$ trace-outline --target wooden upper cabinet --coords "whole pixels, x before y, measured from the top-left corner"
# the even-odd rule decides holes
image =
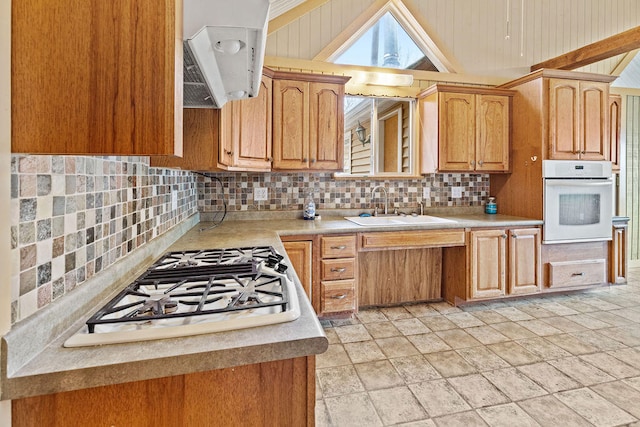
[[[620,170],[620,143],[621,121],[621,116],[622,100],[620,95],[610,95],[608,105],[608,126],[609,136],[610,158],[612,164],[612,168],[615,172]]]
[[[12,108],[12,151],[26,153],[147,155],[182,155],[182,94],[182,0],[167,0],[162,2],[61,0],[57,1],[25,0],[12,2],[11,72]]]
[[[421,173],[446,172],[468,172],[472,171],[493,172],[509,172],[510,131],[510,115],[512,91],[488,88],[462,87],[436,84],[419,95],[420,123],[420,139],[422,146]]]
[[[608,83],[550,78],[548,82],[549,92],[548,112],[549,116],[549,136],[548,159],[558,159],[609,160],[609,148],[608,113],[609,102]]]
[[[316,170],[337,171],[342,169],[343,155],[344,114],[343,110],[344,94],[344,86],[349,77],[276,72],[273,83],[273,170]]]

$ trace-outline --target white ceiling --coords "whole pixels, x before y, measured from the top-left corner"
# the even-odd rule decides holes
[[[628,64],[620,75],[611,85],[615,87],[640,89],[640,54],[636,54],[629,64]]]
[[[279,16],[298,5],[304,2],[306,0],[271,0],[271,5],[269,17],[271,20]]]

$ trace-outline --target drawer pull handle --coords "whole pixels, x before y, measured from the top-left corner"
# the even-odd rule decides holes
[[[334,299],[343,299],[347,297],[347,295],[345,294],[341,294],[337,295],[332,295],[331,298]]]
[[[583,276],[586,274],[583,272],[579,272],[581,273],[573,273],[572,276]]]
[[[342,273],[346,271],[346,268],[342,267],[344,268],[331,268],[330,271],[333,272],[338,273]]]
[[[345,245],[342,245],[338,246],[331,246],[331,249],[338,250],[343,250],[347,248],[347,246]]]

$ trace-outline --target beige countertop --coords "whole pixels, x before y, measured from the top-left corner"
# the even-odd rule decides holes
[[[2,340],[1,380],[1,399],[8,399],[203,371],[323,353],[329,345],[323,330],[299,282],[295,280],[302,315],[295,321],[266,326],[180,338],[79,348],[63,348],[63,342],[82,327],[87,318],[117,292],[133,280],[164,252],[171,250],[269,245],[284,254],[280,235],[424,229],[532,226],[541,225],[543,221],[500,215],[467,214],[444,216],[457,222],[416,226],[362,227],[339,216],[323,216],[322,220],[306,221],[299,219],[232,220],[211,228],[212,223],[200,222],[196,215],[107,269],[73,292],[22,322],[18,322]],[[113,276],[116,271],[126,272],[115,280]]]

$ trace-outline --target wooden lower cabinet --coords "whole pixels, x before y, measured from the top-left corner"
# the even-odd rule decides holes
[[[142,381],[79,390],[12,400],[12,427],[33,426],[47,427],[88,426],[165,426],[169,427],[229,426],[315,426],[315,356],[303,357]]]
[[[609,245],[609,255],[610,259],[609,272],[609,282],[613,284],[620,284],[627,283],[627,223],[628,219],[621,221],[614,221],[613,226],[613,231],[612,240]]]
[[[607,283],[608,242],[590,242],[543,245],[542,256],[542,261],[544,268],[544,291],[576,289]]]
[[[302,240],[298,241],[284,241],[283,244],[294,269],[312,305],[314,304],[313,288],[312,281],[313,275],[312,271],[313,251],[313,240]]]
[[[444,298],[455,305],[465,301],[489,299],[536,293],[541,291],[542,280],[541,265],[541,230],[537,228],[525,228],[511,229],[502,228],[498,229],[484,229],[468,231],[468,247],[443,249],[443,282]]]

